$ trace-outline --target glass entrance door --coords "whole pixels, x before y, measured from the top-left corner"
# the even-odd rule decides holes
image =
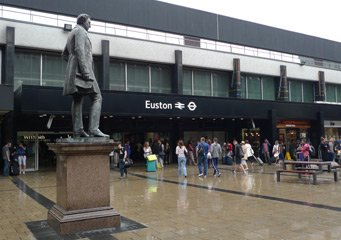
[[[26,167],[27,171],[34,171],[38,170],[39,165],[38,164],[38,154],[39,150],[38,145],[39,147],[38,138],[38,134],[36,133],[18,132],[18,137],[17,135],[18,142],[22,142],[26,148],[26,156],[27,154]]]

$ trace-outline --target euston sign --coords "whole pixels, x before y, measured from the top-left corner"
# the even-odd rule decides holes
[[[195,111],[197,107],[196,103],[192,101],[191,101],[187,103],[179,102],[179,101],[175,103],[163,102],[154,102],[150,100],[145,100],[145,109],[164,110],[169,110],[176,109],[183,110],[187,109],[190,111]]]

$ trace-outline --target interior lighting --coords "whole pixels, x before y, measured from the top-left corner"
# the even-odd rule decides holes
[[[64,24],[64,29],[63,27],[64,31],[71,31],[72,29],[72,25],[70,24]]]

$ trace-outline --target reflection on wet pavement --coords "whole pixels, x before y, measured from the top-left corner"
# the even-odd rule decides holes
[[[246,175],[239,174],[233,175],[230,167],[223,166],[221,178],[215,177],[210,170],[207,178],[198,178],[197,167],[189,166],[187,178],[177,176],[177,166],[171,165],[156,172],[147,173],[143,167],[130,167],[127,179],[119,179],[119,174],[116,170],[111,172],[111,205],[124,216],[147,227],[118,233],[110,233],[114,239],[254,239],[341,239],[340,213],[341,209],[341,183],[333,181],[332,175],[325,174],[318,179],[318,185],[312,185],[312,181],[307,177],[300,179],[295,176],[283,176],[283,180],[279,184],[275,180],[275,167],[269,166],[260,167],[256,166]],[[55,172],[36,172],[20,176],[17,181],[6,178],[0,178],[0,210],[1,214],[0,225],[0,239],[35,239],[33,234],[27,227],[25,223],[46,220],[48,204],[55,202]]]

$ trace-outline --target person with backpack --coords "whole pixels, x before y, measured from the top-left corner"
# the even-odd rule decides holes
[[[209,145],[205,142],[205,138],[201,136],[200,143],[199,142],[196,149],[198,158],[198,165],[199,175],[197,176],[202,177],[203,175],[205,179],[207,175],[208,162],[207,161],[207,154],[209,149]],[[202,171],[202,165],[204,165],[204,171]]]
[[[221,145],[216,141],[218,141],[217,138],[214,138],[213,141],[214,141],[212,145],[211,144],[212,159],[214,171],[213,175],[219,177],[220,177],[221,174],[218,168],[218,160],[219,158],[222,154],[222,150]]]

